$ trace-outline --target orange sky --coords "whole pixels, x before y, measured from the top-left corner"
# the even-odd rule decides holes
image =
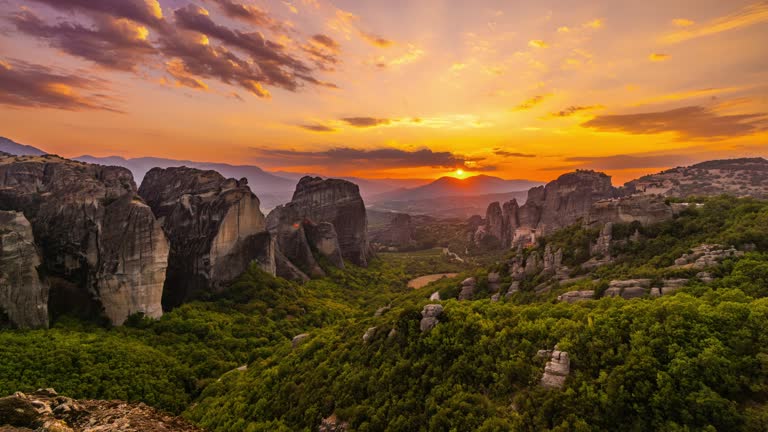
[[[768,55],[768,1],[707,0],[587,1],[578,3],[568,0],[531,2],[435,0],[358,1],[152,0],[0,0],[0,135],[65,156],[149,156],[255,165],[272,170],[369,177],[436,177],[463,169],[466,173],[546,181],[575,168],[595,168],[610,173],[617,183],[664,168],[714,158],[768,155]]]

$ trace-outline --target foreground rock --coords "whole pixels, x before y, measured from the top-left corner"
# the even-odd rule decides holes
[[[42,263],[34,242],[34,238],[31,225],[21,212],[0,211],[0,310],[6,314],[12,325],[21,328],[35,328],[48,326],[48,301],[49,289],[47,282],[43,281],[38,273],[37,269]]]
[[[421,312],[422,318],[420,324],[420,329],[422,333],[427,332],[436,326],[439,322],[439,317],[442,313],[444,309],[442,305],[438,304],[426,304]]]
[[[123,168],[101,166],[72,161],[55,156],[20,156],[0,155],[0,209],[22,212],[31,224],[35,241],[42,258],[42,267],[50,283],[48,309],[55,315],[66,313],[91,316],[103,314],[114,324],[120,324],[131,314],[140,312],[152,318],[162,315],[161,300],[169,250],[168,243],[150,208],[138,197],[131,173]]]
[[[75,400],[57,395],[53,389],[42,389],[30,394],[17,393],[12,396],[0,398],[0,431],[15,432],[141,432],[202,432],[202,430],[190,424],[182,418],[169,415],[140,403],[130,403],[119,401]]]
[[[188,300],[210,292],[218,292],[244,272],[253,261],[258,262],[265,271],[275,275],[274,241],[266,229],[265,217],[260,210],[260,202],[247,185],[247,180],[227,179],[215,171],[205,171],[184,167],[162,169],[154,168],[146,174],[139,191],[161,223],[171,245],[163,302],[166,306],[174,307]]]

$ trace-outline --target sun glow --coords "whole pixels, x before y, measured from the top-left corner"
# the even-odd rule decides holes
[[[462,169],[457,169],[454,174],[456,178],[462,178],[465,174],[464,170]]]

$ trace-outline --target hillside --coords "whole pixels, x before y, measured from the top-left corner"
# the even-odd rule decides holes
[[[16,155],[24,155],[37,156],[42,155],[47,153],[32,146],[20,144],[13,141],[9,139],[4,137],[0,137],[0,152]]]
[[[761,158],[744,158],[740,159],[713,160],[686,167],[675,168],[628,182],[625,186],[629,191],[635,191],[648,194],[660,194],[673,197],[700,196],[711,196],[725,193],[737,196],[749,196],[761,198],[768,198],[768,160]]]
[[[509,201],[514,199],[521,203],[525,203],[528,193],[527,191],[500,193],[471,196],[448,196],[408,200],[377,201],[370,206],[371,210],[401,212],[416,215],[426,215],[440,219],[459,218],[468,218],[474,215],[480,215],[484,214],[489,204],[496,201]]]

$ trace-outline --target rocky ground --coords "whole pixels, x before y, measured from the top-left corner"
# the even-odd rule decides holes
[[[161,412],[142,403],[129,403],[122,401],[114,401],[76,400],[58,395],[54,389],[40,389],[27,395],[19,392],[11,396],[0,398],[0,432],[162,432],[198,432],[202,430],[190,424],[184,419]]]

